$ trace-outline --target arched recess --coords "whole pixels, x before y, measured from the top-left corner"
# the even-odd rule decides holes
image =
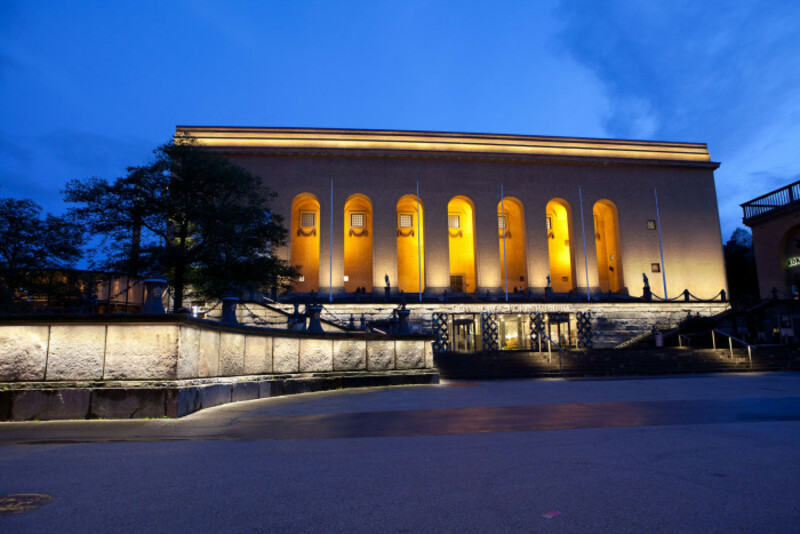
[[[623,289],[623,278],[619,232],[618,210],[614,203],[606,199],[602,199],[594,203],[593,214],[599,285],[602,291],[616,293]]]
[[[292,203],[291,236],[291,264],[300,268],[300,275],[293,285],[293,291],[302,292],[317,291],[319,287],[320,226],[320,205],[316,197],[309,193],[301,193],[295,197]]]
[[[423,204],[415,195],[409,194],[400,198],[397,204],[397,254],[398,276],[397,286],[404,292],[417,292],[425,289],[424,252],[424,219]],[[423,283],[420,289],[420,278]]]
[[[525,230],[524,209],[522,202],[515,197],[504,197],[497,207],[498,217],[498,229],[500,260],[500,275],[505,290],[505,277],[507,272],[508,290],[512,293],[516,287],[522,290],[528,288],[527,269],[527,250]]]
[[[547,232],[551,285],[554,292],[567,292],[575,288],[574,279],[575,279],[572,258],[571,226],[571,209],[567,200],[556,198],[549,201],[546,207],[546,226]]]
[[[369,198],[362,194],[354,194],[346,200],[344,210],[344,287],[346,292],[352,292],[362,287],[370,293],[373,284],[372,211],[372,204]]]
[[[464,196],[455,196],[448,204],[449,259],[450,285],[452,293],[468,293],[475,292],[476,288],[475,253],[474,205],[470,199]]]

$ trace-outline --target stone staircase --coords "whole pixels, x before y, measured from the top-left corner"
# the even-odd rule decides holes
[[[583,376],[665,375],[672,374],[758,371],[800,371],[800,349],[787,347],[760,347],[753,351],[752,369],[749,363],[746,349],[734,349],[732,359],[728,349],[668,348],[598,349],[587,351],[569,351],[562,353],[559,364],[559,352],[553,352],[549,361],[547,353],[529,352],[492,352],[466,353],[445,352],[435,354],[434,363],[443,379],[475,379]]]

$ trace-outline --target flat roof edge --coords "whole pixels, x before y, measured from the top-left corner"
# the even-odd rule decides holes
[[[178,125],[176,129],[175,139],[185,135],[195,138],[200,143],[212,149],[233,149],[248,150],[269,148],[276,150],[314,149],[332,152],[343,151],[381,151],[385,152],[491,154],[534,156],[563,156],[579,158],[635,159],[699,162],[711,162],[707,144],[568,137],[526,136],[518,135],[404,131],[394,130],[362,130],[294,128],[214,127]]]

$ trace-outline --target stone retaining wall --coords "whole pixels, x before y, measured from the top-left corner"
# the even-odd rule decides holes
[[[14,389],[0,389],[0,421],[56,420],[71,419],[181,417],[203,409],[233,402],[260,399],[284,395],[347,388],[403,385],[438,384],[438,373],[432,369],[408,371],[326,373],[319,375],[263,376],[164,381],[106,381],[101,383],[83,382],[67,383],[53,382],[36,382],[16,383]]]
[[[302,334],[260,328],[224,326],[213,322],[181,317],[107,316],[62,318],[4,318],[0,323],[0,382],[40,381],[169,380],[256,375],[359,371],[368,372],[425,369],[434,367],[430,336],[381,337],[356,333]]]

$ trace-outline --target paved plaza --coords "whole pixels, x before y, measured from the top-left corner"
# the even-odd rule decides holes
[[[178,420],[84,421],[0,423],[0,495],[42,494],[41,506],[22,513],[0,513],[0,532],[209,532],[800,532],[800,374],[775,373],[594,380],[527,380],[452,382],[439,385],[338,391],[251,401],[206,410]]]

